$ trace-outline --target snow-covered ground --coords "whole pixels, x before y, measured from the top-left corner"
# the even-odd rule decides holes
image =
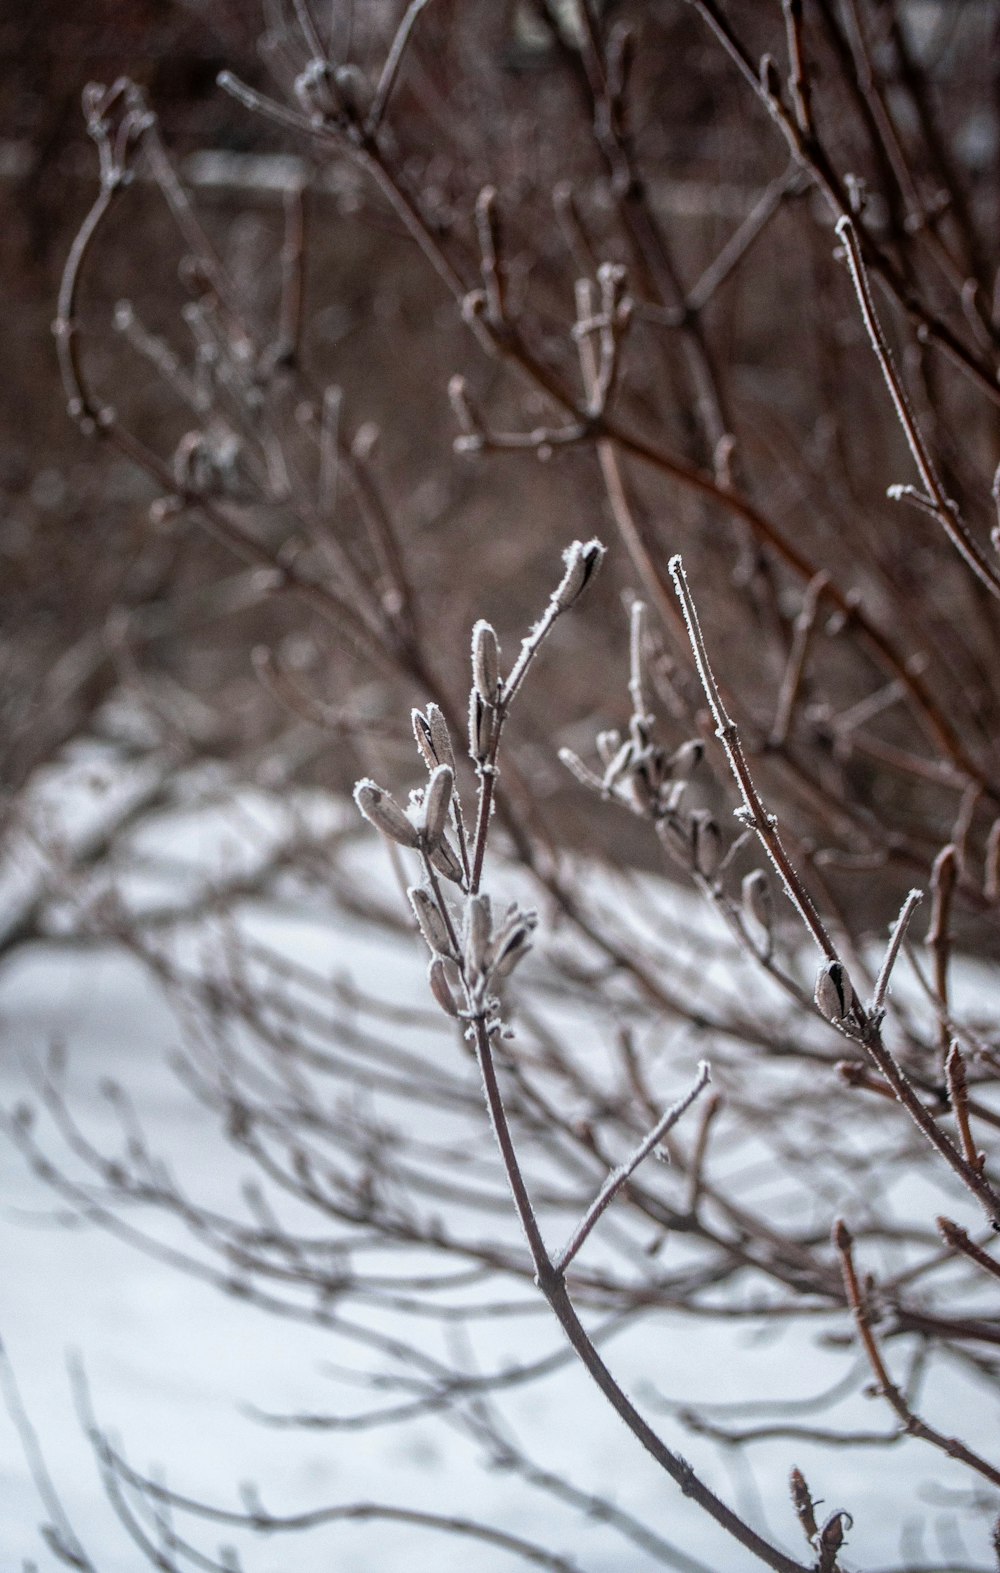
[[[321,1326],[278,1320],[69,1213],[11,1142],[0,1140],[0,1334],[45,1465],[67,1515],[99,1573],[133,1573],[142,1560],[110,1506],[75,1401],[68,1361],[82,1365],[97,1419],[116,1437],[133,1465],[202,1500],[239,1508],[244,1485],[255,1485],[268,1512],[285,1515],[337,1503],[378,1502],[473,1518],[541,1542],[586,1573],[621,1573],[667,1565],[513,1473],[484,1468],[483,1448],[440,1418],[426,1417],[404,1426],[335,1433],[272,1429],[250,1412],[348,1411],[371,1401],[336,1374],[357,1356]],[[848,1373],[854,1357],[822,1343],[830,1318],[807,1329],[763,1322],[723,1324],[658,1314],[608,1343],[611,1362],[633,1394],[649,1402],[664,1433],[724,1495],[799,1559],[807,1553],[784,1493],[790,1466],[799,1465],[827,1507],[849,1506],[855,1519],[847,1565],[871,1570],[905,1558],[907,1567],[990,1567],[986,1518],[950,1498],[969,1484],[955,1465],[915,1442],[887,1449],[835,1451],[781,1438],[755,1447],[751,1461],[688,1432],[659,1399],[710,1405],[759,1398],[803,1400]],[[184,1041],[184,1024],[146,967],[114,944],[67,945],[55,939],[21,946],[0,975],[0,1106],[34,1102],[52,1044],[65,1046],[65,1100],[97,1148],[121,1142],[121,1119],[107,1093],[108,1078],[125,1087],[145,1129],[192,1195],[232,1199],[247,1167],[167,1063]],[[737,1573],[751,1563],[651,1465],[575,1367],[499,1397],[498,1409],[528,1455],[584,1491],[599,1490],[715,1573]],[[501,1570],[517,1565],[508,1550],[405,1524],[340,1522],[292,1537],[244,1538],[245,1567],[260,1573],[334,1573]],[[248,928],[298,961],[307,959],[408,1009],[425,1003],[424,964],[413,944],[339,910],[277,903],[246,910]],[[165,818],[147,844],[137,840],[128,899],[154,907],[210,868],[218,880],[288,827],[287,812],[273,801],[222,799],[221,806]],[[52,1515],[38,1494],[14,1420],[0,1408],[0,1571],[60,1566],[38,1527]],[[536,1313],[475,1324],[475,1348],[453,1347],[453,1358],[486,1369],[559,1348],[559,1333],[541,1306]],[[987,1449],[996,1436],[996,1416],[961,1375],[925,1394],[938,1426],[956,1425]],[[830,1413],[845,1427],[889,1430],[883,1407],[851,1397]],[[384,854],[371,837],[360,866],[375,885],[384,883]],[[199,1526],[199,1543],[209,1555],[234,1537],[226,1527]],[[23,867],[8,890],[10,903],[30,895],[32,871]],[[178,1245],[184,1232],[167,1224],[157,1238]],[[63,791],[78,816],[81,799]]]

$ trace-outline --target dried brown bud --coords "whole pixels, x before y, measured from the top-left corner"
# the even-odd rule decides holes
[[[414,848],[418,845],[419,835],[414,825],[388,792],[369,779],[364,779],[357,783],[354,790],[354,798],[359,810],[366,819],[391,840],[402,846]]]
[[[822,1014],[832,1022],[840,1022],[849,1017],[855,1006],[855,994],[846,970],[839,961],[833,960],[823,964],[818,972],[815,988],[815,1001]]]
[[[845,1510],[835,1510],[826,1520],[818,1532],[817,1547],[819,1554],[817,1573],[833,1573],[837,1556],[844,1543],[845,1537],[845,1528],[851,1528],[853,1524],[852,1516]]]
[[[953,1221],[943,1216],[939,1216],[936,1221],[939,1232],[946,1243],[954,1249],[961,1249],[970,1242],[967,1231]]]
[[[499,662],[500,652],[496,634],[491,624],[484,620],[478,620],[474,626],[472,633],[472,662],[474,685],[481,698],[488,704],[495,703],[500,683]]]
[[[810,1543],[819,1531],[815,1516],[814,1503],[807,1483],[799,1468],[793,1468],[790,1477],[790,1490],[796,1513]]]
[[[552,597],[553,603],[560,612],[565,611],[577,601],[598,571],[605,554],[605,546],[595,538],[586,543],[574,541],[562,556],[567,568],[563,578]]]

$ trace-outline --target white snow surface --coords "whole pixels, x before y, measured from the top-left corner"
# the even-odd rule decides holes
[[[371,1396],[340,1383],[330,1367],[348,1365],[358,1354],[321,1327],[275,1319],[70,1214],[12,1144],[0,1139],[0,1335],[53,1484],[98,1573],[132,1573],[144,1564],[109,1503],[73,1397],[68,1360],[82,1363],[94,1409],[135,1466],[202,1500],[239,1508],[243,1484],[253,1482],[271,1513],[306,1511],[324,1504],[371,1501],[463,1514],[538,1540],[588,1573],[636,1573],[662,1564],[511,1474],[489,1470],[476,1443],[433,1416],[399,1427],[333,1434],[270,1428],[250,1413],[362,1408]],[[148,969],[111,942],[77,946],[53,938],[18,948],[0,974],[0,1104],[38,1102],[39,1071],[53,1042],[66,1046],[65,1099],[96,1147],[120,1145],[120,1126],[104,1090],[108,1077],[125,1087],[151,1139],[192,1195],[234,1198],[248,1166],[170,1067],[170,1056],[184,1044],[185,1025]],[[758,1445],[747,1460],[689,1433],[673,1415],[653,1412],[654,1423],[724,1496],[802,1561],[808,1554],[784,1493],[790,1466],[800,1466],[827,1510],[843,1505],[855,1515],[846,1565],[870,1570],[899,1561],[901,1538],[913,1566],[990,1566],[986,1519],[944,1499],[970,1483],[957,1466],[914,1441],[889,1449],[836,1451],[782,1439]],[[847,1330],[822,1317],[814,1327],[706,1322],[659,1314],[607,1344],[609,1359],[626,1387],[642,1401],[654,1392],[697,1404],[815,1394],[847,1372],[852,1357],[822,1344],[822,1333]],[[573,1366],[498,1400],[503,1417],[533,1458],[628,1508],[714,1573],[739,1573],[752,1563],[661,1475]],[[131,844],[132,866],[120,869],[122,895],[148,907],[258,860],[289,827],[289,803],[260,794],[226,795],[211,806],[168,814]],[[340,1523],[302,1535],[243,1537],[240,1552],[252,1573],[455,1573],[470,1567],[489,1573],[521,1565],[504,1550],[404,1525]],[[425,964],[414,941],[304,900],[247,905],[240,922],[298,961],[306,960],[414,1011],[413,1033],[423,1032]],[[60,1566],[38,1527],[47,1517],[11,1418],[0,1408],[0,1573]],[[541,1305],[536,1314],[475,1324],[474,1360],[486,1368],[560,1346],[560,1333]],[[988,1447],[996,1438],[996,1412],[959,1375],[924,1396],[936,1422]],[[49,787],[45,814],[65,814],[68,835],[78,834],[93,784],[71,773]],[[396,898],[377,839],[366,836],[355,856],[363,881]],[[891,1416],[879,1405],[854,1397],[834,1411],[840,1425],[889,1430]],[[226,1527],[200,1525],[196,1536],[208,1555],[236,1536]],[[671,1096],[690,1083],[694,1050],[672,1071]],[[9,901],[34,876],[8,873]],[[185,1232],[166,1223],[157,1238],[180,1245]],[[346,811],[338,806],[320,811],[335,829]],[[684,899],[663,887],[656,900],[675,905]],[[441,1349],[441,1332],[431,1327],[427,1343]]]

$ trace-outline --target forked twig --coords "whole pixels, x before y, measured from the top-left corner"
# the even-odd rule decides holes
[[[836,231],[844,246],[851,276],[869,338],[925,490],[925,495],[914,497],[936,517],[962,558],[993,596],[1000,600],[1000,574],[968,531],[953,500],[947,496],[919,426],[877,314],[856,229],[851,219],[844,215],[836,223]],[[890,489],[890,495],[909,496],[906,488],[901,491]]]
[[[634,1172],[695,1101],[710,1081],[710,1070],[707,1062],[700,1062],[695,1083],[661,1118],[627,1159],[609,1175],[595,1199],[563,1248],[553,1259],[553,1267],[562,1275],[580,1250],[601,1216]]]
[[[841,1259],[843,1279],[848,1305],[853,1313],[861,1342],[872,1369],[878,1391],[888,1402],[908,1434],[927,1442],[957,1461],[962,1463],[996,1486],[1000,1486],[1000,1470],[969,1448],[957,1438],[946,1436],[915,1414],[903,1393],[893,1382],[884,1361],[873,1327],[870,1305],[859,1281],[854,1261],[852,1235],[843,1220],[838,1219],[834,1227],[833,1240]]]
[[[739,815],[745,826],[755,832],[778,873],[788,897],[799,913],[822,955],[830,962],[837,962],[838,952],[780,839],[775,818],[766,808],[760,797],[742,747],[736,725],[728,715],[711,666],[695,603],[690,591],[680,554],[670,559],[669,568],[682,609],[699,677],[716,725],[716,735],[721,742],[743,800]]]

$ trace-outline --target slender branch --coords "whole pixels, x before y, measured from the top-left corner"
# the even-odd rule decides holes
[[[716,734],[723,746],[732,772],[743,799],[742,819],[745,825],[756,833],[779,875],[787,895],[798,911],[821,953],[830,961],[836,961],[838,953],[811,899],[781,842],[774,816],[769,813],[759,795],[741,745],[735,724],[728,715],[711,667],[695,604],[689,589],[681,557],[676,555],[670,560],[669,568],[682,609],[698,673],[716,725]]]
[[[945,493],[895,363],[876,311],[855,226],[845,214],[836,223],[836,232],[844,245],[852,280],[867,331],[899,420],[932,508],[953,545],[980,581],[995,598],[1000,599],[1000,573],[974,540],[961,518],[956,505]]]
[[[365,131],[370,137],[376,133],[382,121],[414,27],[421,14],[431,0],[411,0],[390,45],[365,123]]]
[[[696,1081],[686,1094],[666,1112],[637,1147],[630,1157],[609,1175],[601,1189],[562,1250],[554,1259],[553,1266],[558,1273],[562,1274],[580,1250],[602,1215],[637,1168],[691,1106],[710,1081],[710,1070],[707,1062],[700,1062]]]
[[[834,1244],[841,1258],[844,1285],[849,1307],[853,1313],[861,1342],[871,1367],[879,1393],[886,1399],[908,1434],[927,1442],[957,1461],[962,1463],[996,1486],[1000,1486],[1000,1470],[969,1448],[957,1438],[947,1436],[929,1425],[913,1411],[903,1393],[893,1382],[883,1359],[873,1327],[870,1309],[858,1278],[853,1256],[853,1240],[844,1220],[837,1220],[833,1234]]]
[[[923,892],[918,889],[911,889],[906,898],[894,924],[886,951],[876,981],[870,1007],[871,1014],[875,1015],[884,1009],[890,978],[909,924],[916,907],[923,898]]]

